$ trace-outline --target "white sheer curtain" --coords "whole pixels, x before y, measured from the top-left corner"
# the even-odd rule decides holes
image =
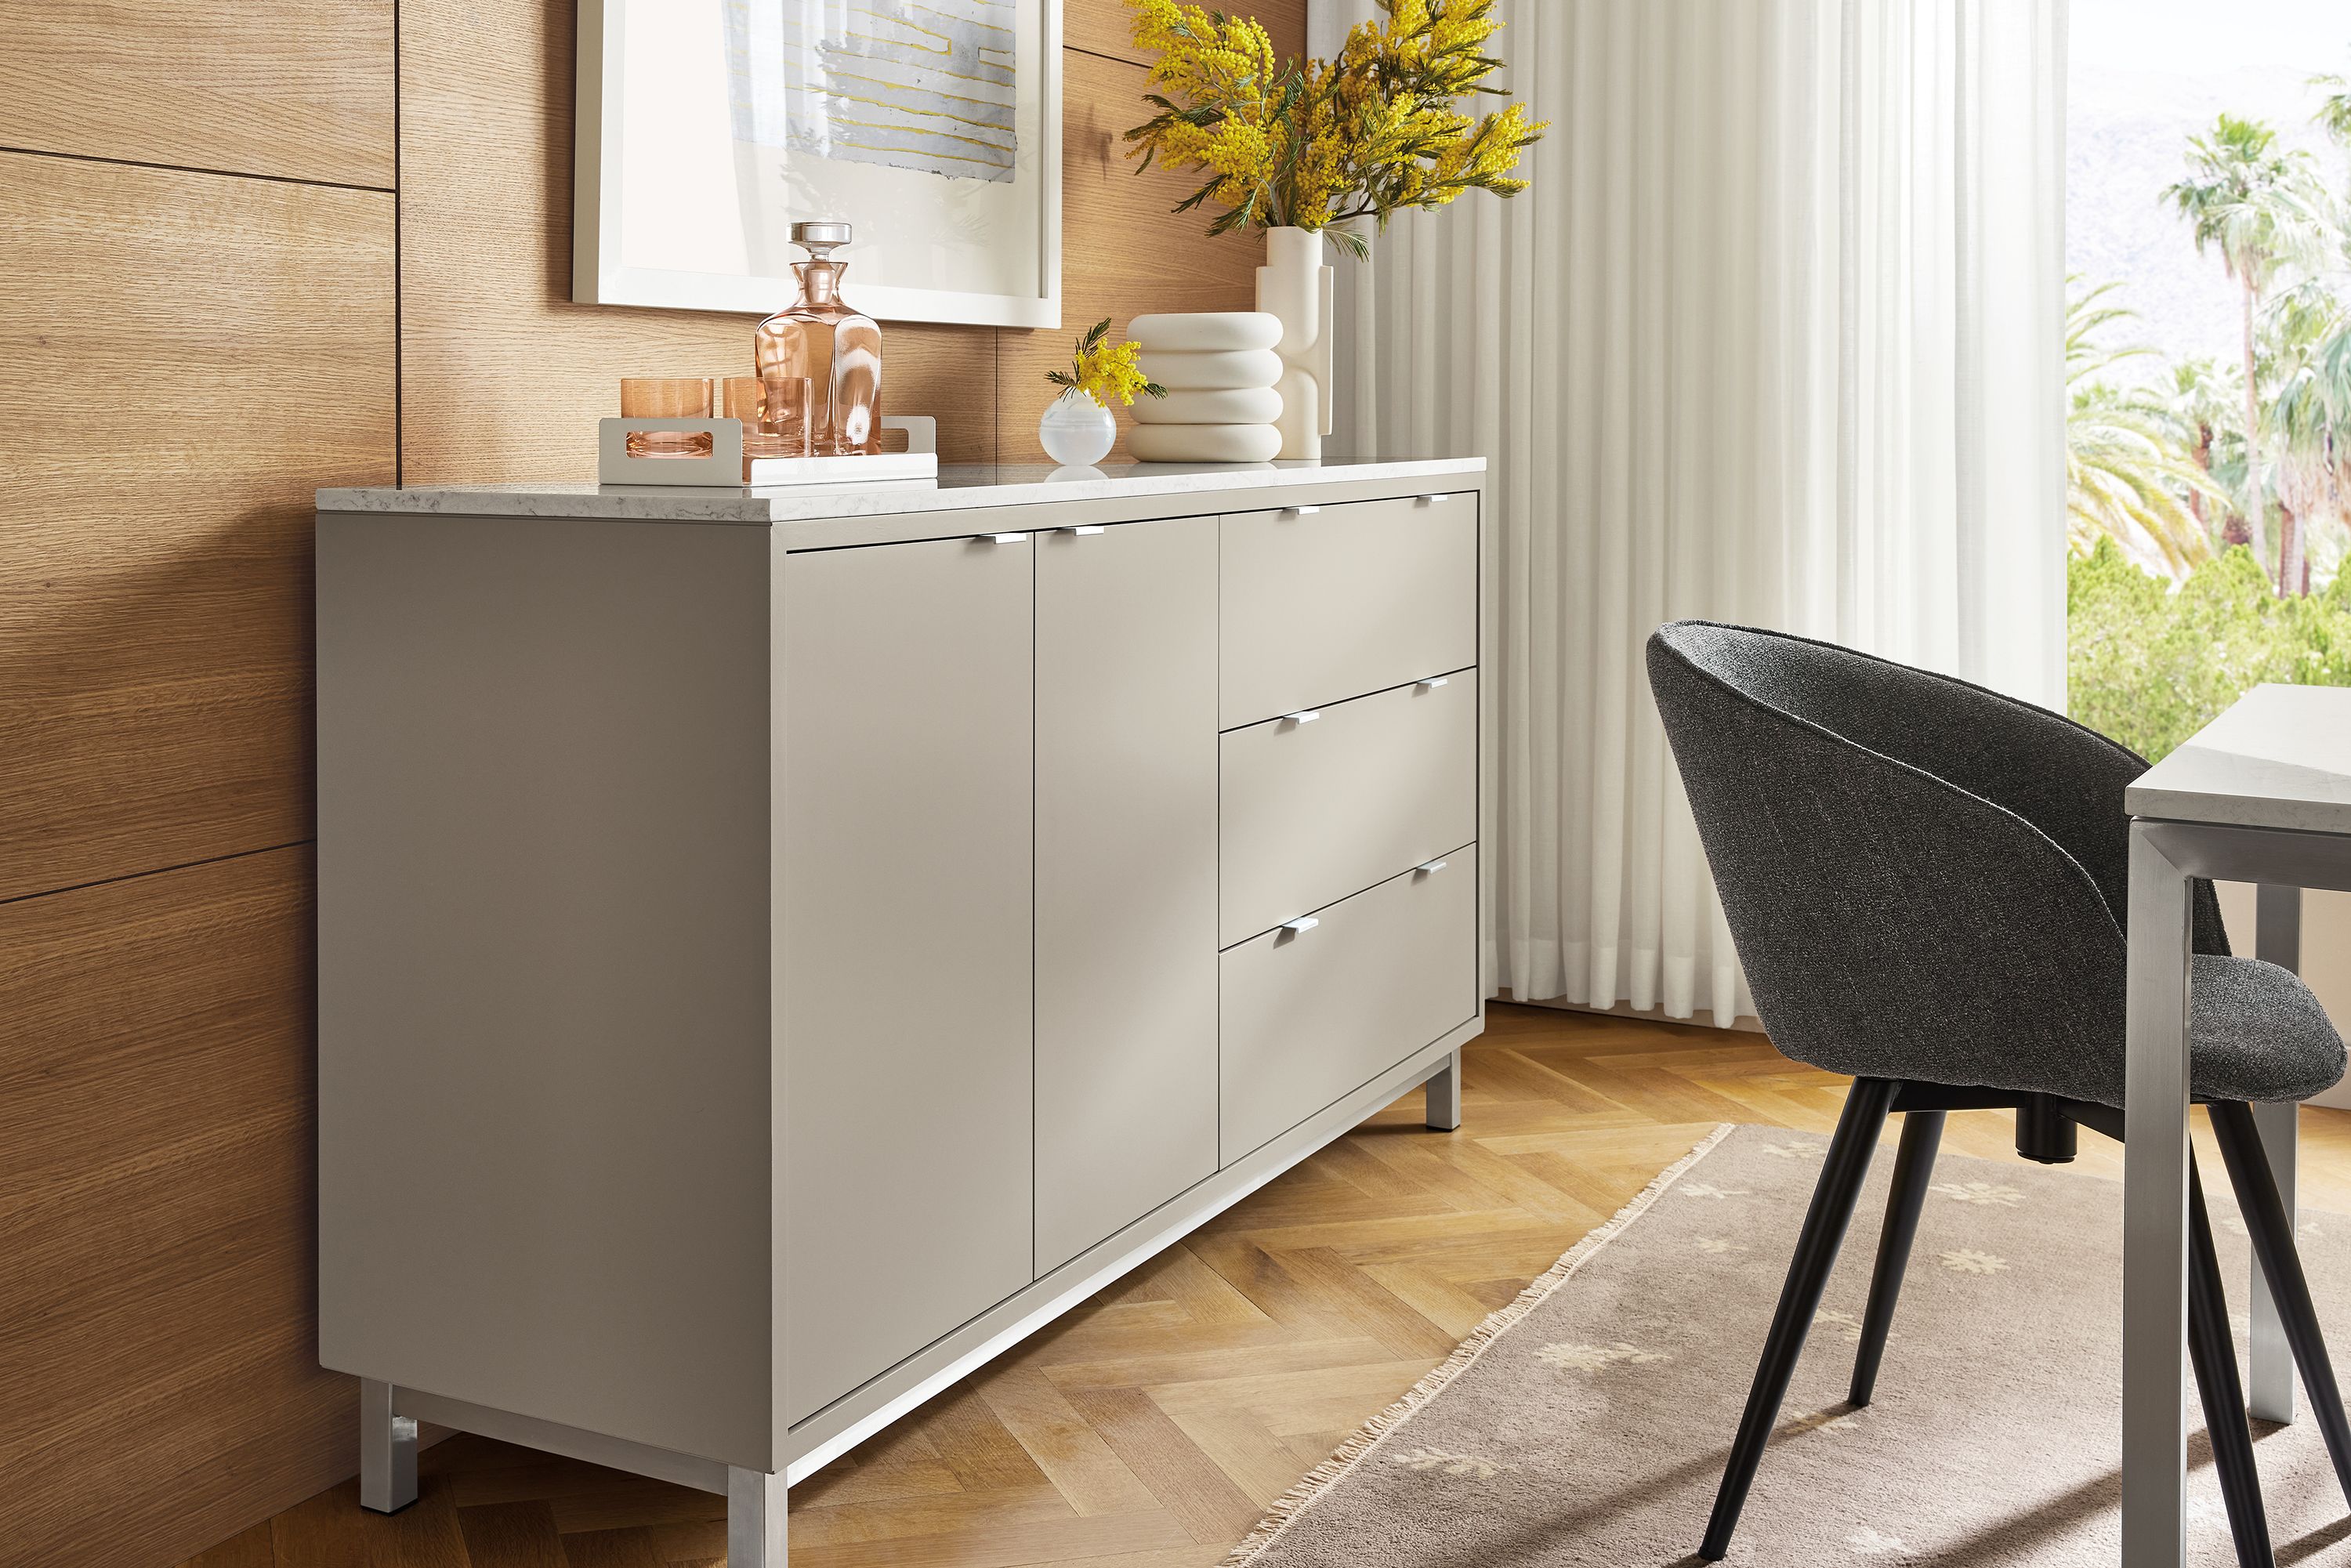
[[[1790,630],[1949,672],[2049,706],[2062,706],[2064,671],[2063,0],[1499,0],[1510,87],[1554,126],[1529,161],[1533,188],[1508,204],[1473,194],[1444,213],[1398,218],[1366,267],[1341,261],[1339,450],[1481,453],[1489,458],[1500,552],[1499,916],[1492,978],[1520,995],[1731,1019],[1752,1009],[1645,683],[1642,641],[1663,620],[1706,616]],[[1311,41],[1325,55],[1371,0],[1312,0]]]

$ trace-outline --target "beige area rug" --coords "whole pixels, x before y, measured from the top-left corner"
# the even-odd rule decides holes
[[[1827,1140],[1769,1128],[1726,1126],[1678,1163],[1281,1502],[1230,1560],[1255,1568],[1503,1568],[1516,1564],[1638,1568],[1692,1563]],[[2120,1186],[2104,1177],[1944,1155],[1926,1208],[1873,1406],[1855,1411],[1844,1404],[1894,1151],[1882,1148],[1743,1516],[1729,1562],[1757,1564],[2114,1564],[2118,1559]],[[2280,1564],[2351,1564],[2351,1519],[2307,1414],[2290,1427],[2254,1426],[2273,1538]],[[2302,1249],[2340,1364],[2351,1369],[2351,1218],[2304,1211]],[[2190,1421],[2189,1563],[2219,1568],[2235,1562],[2199,1414]],[[2232,1205],[2216,1194],[2212,1212],[2241,1351],[2249,1247]]]

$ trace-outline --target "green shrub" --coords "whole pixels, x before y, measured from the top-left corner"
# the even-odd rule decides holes
[[[2326,590],[2307,597],[2277,598],[2251,551],[2240,546],[2199,567],[2178,587],[2135,566],[2109,539],[2102,538],[2090,555],[2068,558],[2069,707],[2073,717],[2158,760],[2260,683],[2351,685],[2351,570],[2338,575]]]

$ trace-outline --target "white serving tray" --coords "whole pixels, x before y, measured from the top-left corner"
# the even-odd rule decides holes
[[[883,417],[881,427],[907,433],[907,451],[868,455],[745,458],[743,423],[734,419],[603,418],[599,423],[599,484],[603,485],[741,488],[788,486],[863,485],[936,479],[935,420],[927,416]],[[712,436],[713,453],[701,457],[639,457],[629,455],[626,442],[632,433],[705,433]]]

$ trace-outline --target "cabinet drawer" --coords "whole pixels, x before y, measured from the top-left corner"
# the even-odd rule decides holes
[[[1275,931],[1226,950],[1220,956],[1220,1160],[1227,1166],[1472,1017],[1476,1010],[1476,846],[1450,851],[1442,871],[1408,872],[1318,912],[1312,929]]]
[[[1220,522],[1220,725],[1228,728],[1395,686],[1429,674],[1477,664],[1477,538],[1475,492],[1463,492],[1425,500],[1412,498],[1226,516]]]
[[[1291,717],[1277,719],[1226,733],[1220,741],[1220,946],[1228,946],[1443,853],[1476,835],[1477,672],[1458,671]]]

